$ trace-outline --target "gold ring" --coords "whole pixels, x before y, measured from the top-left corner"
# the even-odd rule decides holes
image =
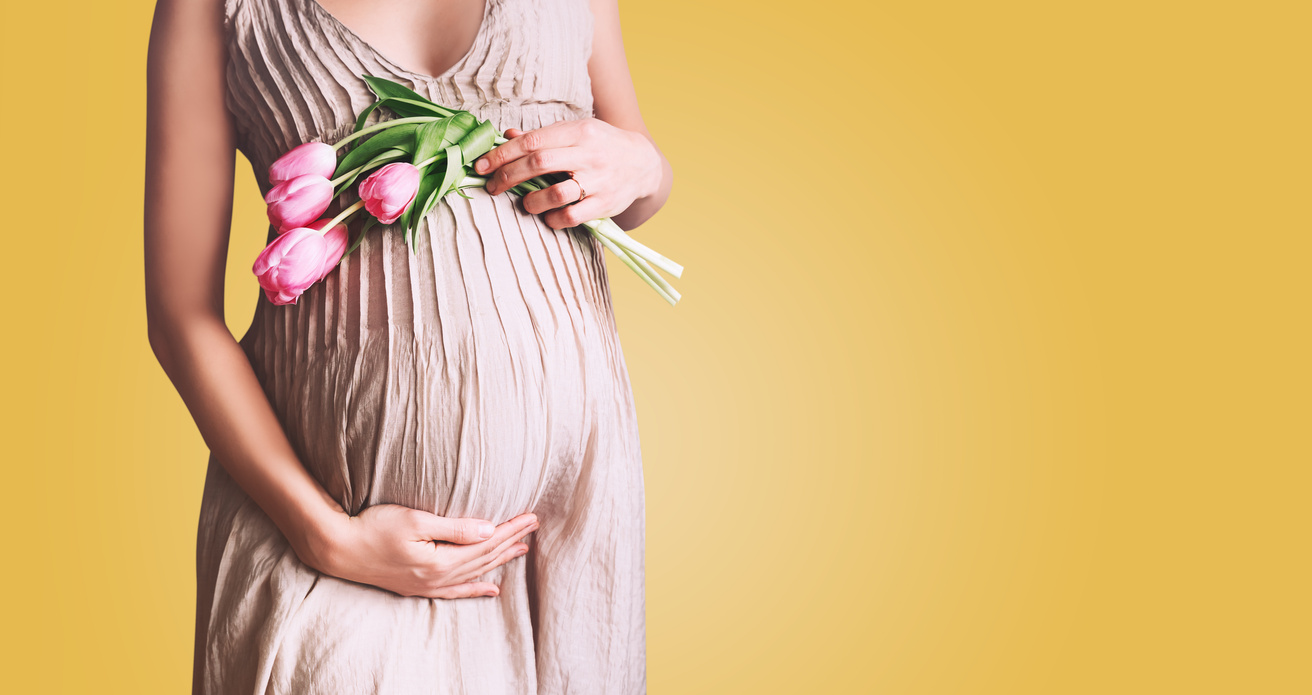
[[[574,172],[568,172],[569,177],[572,181],[573,179],[580,188],[580,194],[578,198],[575,202],[580,202],[588,196],[582,185],[574,176]]]

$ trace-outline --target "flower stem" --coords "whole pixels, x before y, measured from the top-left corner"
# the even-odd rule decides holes
[[[354,203],[339,213],[326,225],[319,231],[322,237],[330,230],[349,216],[364,206],[365,200],[359,200]]]
[[[334,150],[338,150],[344,145],[357,138],[372,132],[407,123],[418,123],[439,120],[438,116],[415,116],[383,121],[355,132],[334,144],[333,146]]]
[[[634,255],[642,257],[653,265],[669,273],[677,278],[682,276],[683,267],[642,244],[629,235],[610,218],[605,218],[598,220],[594,220],[598,226],[593,231],[605,236],[629,249]]]
[[[623,250],[627,255],[631,256],[635,263],[657,284],[668,294],[672,296],[676,301],[681,298],[680,293],[651,266],[647,261],[627,247],[624,242],[607,237],[597,230],[610,218],[604,218],[583,223],[594,235],[605,241],[610,241]]]
[[[362,170],[375,166],[380,163],[388,160],[404,158],[403,154],[390,157],[378,157],[348,172],[337,178],[329,182],[335,187],[342,181],[352,177]]]
[[[635,257],[629,255],[627,251],[617,246],[614,241],[600,234],[593,233],[599,239],[601,243],[638,275],[664,299],[673,306],[677,303],[676,299],[661,287],[639,267],[635,261]]]
[[[682,267],[639,243],[628,235],[608,217],[582,223],[599,241],[673,307],[681,298],[680,293],[652,267],[648,260],[677,277],[681,275]],[[550,184],[539,176],[518,185],[510,190],[521,195],[534,190],[539,190]],[[485,187],[489,179],[473,176],[465,176],[457,187]]]

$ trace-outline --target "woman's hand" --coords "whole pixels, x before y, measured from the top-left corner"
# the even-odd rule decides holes
[[[487,193],[495,195],[534,177],[553,172],[572,173],[572,178],[523,196],[525,212],[544,215],[544,221],[553,229],[571,228],[589,220],[615,216],[626,210],[636,200],[656,193],[662,184],[663,158],[652,141],[641,133],[620,128],[595,118],[556,122],[528,132],[512,128],[505,131],[509,141],[492,149],[475,162],[475,173],[491,176],[486,186]]]
[[[447,518],[398,504],[380,504],[367,507],[357,516],[341,516],[322,532],[323,546],[315,555],[319,558],[316,568],[330,575],[383,588],[404,596],[419,596],[431,598],[456,598],[499,595],[499,589],[494,583],[473,581],[498,566],[527,552],[528,546],[520,540],[540,526],[534,513],[521,514],[495,527],[488,538],[480,534],[480,526],[492,524],[477,519]]]

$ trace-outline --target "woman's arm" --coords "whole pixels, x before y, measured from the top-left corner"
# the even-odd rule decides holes
[[[221,0],[192,1],[160,0],[156,5],[147,58],[147,121],[144,238],[146,300],[149,344],[184,401],[207,444],[233,478],[273,520],[306,563],[318,567],[323,565],[324,531],[341,509],[298,461],[244,353],[223,322],[224,275],[232,207],[235,148],[233,126],[224,102],[225,90]]]
[[[624,130],[639,134],[651,145],[659,159],[659,176],[653,189],[644,196],[636,199],[623,212],[611,217],[622,229],[633,229],[652,217],[667,201],[672,185],[672,167],[653,139],[642,118],[623,43],[618,6],[618,0],[589,0],[594,17],[593,47],[588,67],[592,88],[594,117]]]
[[[523,196],[524,211],[543,215],[544,222],[553,229],[569,228],[594,219],[609,217],[624,230],[634,229],[653,216],[667,201],[672,185],[672,167],[654,141],[641,116],[622,41],[617,0],[590,0],[594,21],[593,45],[588,67],[593,97],[593,118],[559,121],[528,132],[513,128],[506,129],[508,140],[475,161],[475,173],[489,176],[485,190],[493,196],[533,177],[554,172],[573,172],[573,178]]]
[[[242,349],[223,320],[224,276],[232,209],[235,150],[234,126],[225,104],[226,49],[222,25],[222,0],[158,0],[150,34],[147,64],[147,139],[144,224],[145,281],[149,344],[190,411],[207,445],[237,484],[268,514],[304,563],[335,576],[373,584],[404,594],[449,598],[497,593],[494,584],[469,581],[528,547],[517,541],[537,526],[534,514],[519,515],[486,534],[479,527],[492,524],[476,519],[450,519],[395,505],[376,505],[351,518],[299,462]],[[433,544],[435,538],[465,545]]]

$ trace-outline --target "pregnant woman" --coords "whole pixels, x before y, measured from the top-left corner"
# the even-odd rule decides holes
[[[629,230],[655,215],[668,197],[673,173],[641,119],[622,44],[616,0],[158,0],[149,45],[145,263],[150,343],[211,449],[198,526],[194,692],[214,695],[645,693],[644,492],[635,408],[614,318],[602,245],[577,224],[607,215]],[[268,165],[304,141],[337,142],[352,131],[357,114],[375,100],[361,74],[396,80],[432,100],[489,119],[511,139],[483,156],[489,187],[446,196],[419,224],[414,252],[394,225],[370,228],[359,248],[293,304],[276,305],[260,294],[252,325],[237,342],[222,317],[235,148],[250,161],[262,193],[269,192]],[[549,172],[572,172],[573,178],[519,199],[503,192],[525,180]]]

